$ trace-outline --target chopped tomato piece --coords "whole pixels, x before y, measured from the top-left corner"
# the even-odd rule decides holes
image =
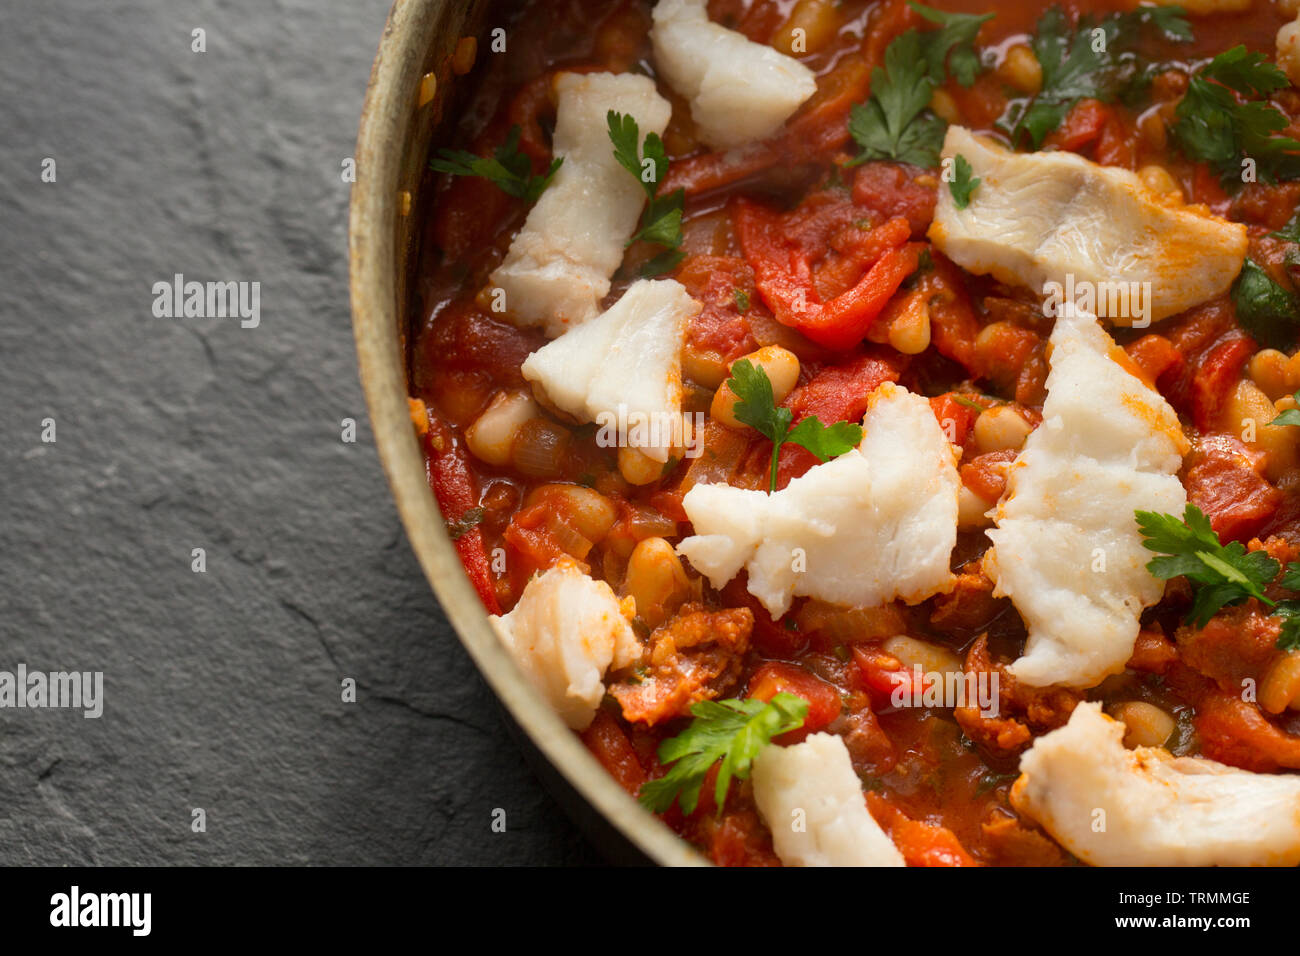
[[[647,775],[639,760],[630,740],[616,719],[607,710],[599,709],[591,725],[581,735],[584,744],[607,771],[630,794],[635,796],[646,781]]]
[[[810,705],[803,727],[776,738],[779,743],[786,745],[800,742],[809,735],[823,729],[839,716],[842,706],[840,693],[835,687],[799,665],[770,661],[761,665],[749,679],[747,696],[769,702],[777,693],[787,693],[802,698]]]
[[[1214,691],[1205,695],[1197,704],[1195,724],[1206,757],[1234,766],[1258,772],[1268,772],[1280,769],[1300,769],[1300,739],[1285,732],[1267,719],[1255,703],[1243,701],[1240,695]]]
[[[1257,469],[1258,457],[1232,435],[1214,435],[1198,442],[1186,461],[1184,482],[1188,493],[1188,502],[1200,508],[1208,517],[1212,527],[1222,540],[1248,541],[1264,526],[1277,510],[1282,500],[1281,492],[1260,475]]]
[[[1170,373],[1180,368],[1184,362],[1183,356],[1168,338],[1157,334],[1148,334],[1125,346],[1125,351],[1148,384],[1154,387],[1166,373]]]
[[[857,666],[860,685],[871,693],[874,699],[883,707],[898,690],[906,697],[916,694],[923,694],[927,686],[932,686],[934,678],[923,675],[921,687],[915,687],[916,677],[914,671],[910,670],[900,661],[877,646],[868,644],[855,644],[852,650],[854,662]]]
[[[950,392],[929,399],[936,418],[950,442],[963,447],[967,440],[976,416],[975,410],[955,399],[954,393]]]
[[[1198,428],[1204,431],[1210,430],[1240,379],[1244,365],[1256,349],[1254,342],[1242,333],[1230,335],[1210,349],[1201,361],[1192,381],[1192,408],[1193,420]]]
[[[952,831],[944,827],[913,820],[893,805],[884,797],[874,792],[867,792],[866,799],[870,812],[896,845],[908,866],[925,867],[967,867],[981,865],[964,848]]]
[[[931,172],[923,174],[930,182],[920,181],[914,168],[886,162],[870,162],[859,167],[854,177],[853,192],[854,202],[875,212],[882,217],[903,216],[910,229],[910,235],[916,238],[922,238],[933,219],[937,196],[937,181]]]
[[[1007,466],[1017,457],[1017,451],[1012,449],[1003,449],[979,455],[960,466],[960,474],[963,484],[973,492],[986,501],[995,502],[999,500],[1005,490],[1007,479]]]
[[[1061,126],[1046,137],[1044,145],[1074,152],[1079,152],[1099,138],[1103,133],[1109,113],[1108,108],[1098,100],[1090,98],[1081,100],[1071,108]]]

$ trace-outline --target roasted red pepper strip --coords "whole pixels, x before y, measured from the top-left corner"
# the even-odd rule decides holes
[[[926,248],[925,243],[910,243],[885,253],[872,267],[858,285],[827,303],[813,321],[800,327],[803,334],[819,344],[832,348],[847,348],[860,341],[902,283],[918,268],[922,251]]]
[[[1212,348],[1201,361],[1192,381],[1192,407],[1194,424],[1203,431],[1211,430],[1241,377],[1242,368],[1256,350],[1252,340],[1242,334],[1231,334]]]
[[[429,429],[424,438],[426,456],[429,462],[429,481],[445,520],[450,524],[463,520],[467,512],[478,506],[478,491],[465,451],[457,442],[446,424],[431,415]],[[467,575],[489,613],[500,614],[501,610],[497,597],[481,530],[473,526],[453,541]]]
[[[755,273],[757,288],[778,321],[796,328],[819,345],[845,350],[860,341],[907,276],[917,269],[924,243],[910,243],[886,250],[857,285],[825,304],[818,300],[810,264],[803,250],[785,238],[781,216],[751,201],[739,198],[734,205],[733,217],[743,253]],[[903,239],[902,224],[890,222],[880,228],[881,238]]]

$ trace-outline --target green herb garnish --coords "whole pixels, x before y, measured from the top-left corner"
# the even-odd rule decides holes
[[[1246,258],[1241,271],[1230,292],[1240,324],[1257,341],[1269,347],[1284,348],[1294,340],[1300,324],[1300,297],[1277,283],[1266,270],[1250,258]]]
[[[496,149],[492,157],[482,157],[463,150],[440,149],[436,157],[430,159],[429,166],[436,171],[458,176],[472,176],[489,180],[510,196],[533,203],[546,188],[563,162],[563,157],[555,157],[545,175],[533,175],[531,158],[519,149],[520,127],[516,124],[510,130],[504,143]]]
[[[934,91],[944,82],[948,68],[961,85],[969,86],[979,69],[979,59],[972,45],[981,24],[992,17],[940,12],[913,2],[908,4],[928,20],[941,24],[940,29],[924,32],[909,30],[892,41],[885,51],[884,66],[872,69],[871,95],[865,104],[855,104],[850,110],[849,131],[863,151],[848,164],[855,165],[871,160],[895,160],[922,167],[936,167],[947,124],[927,108]]]
[[[1291,84],[1284,73],[1261,54],[1239,45],[1216,56],[1191,79],[1187,92],[1175,110],[1175,121],[1169,132],[1186,156],[1209,164],[1224,185],[1241,185],[1246,161],[1254,160],[1258,177],[1268,182],[1300,176],[1300,141],[1275,135],[1288,126],[1288,118],[1262,98]]]
[[[1186,621],[1200,628],[1223,607],[1238,604],[1252,597],[1271,607],[1275,603],[1264,595],[1263,588],[1276,577],[1280,569],[1278,562],[1262,551],[1247,552],[1240,541],[1222,545],[1205,514],[1195,506],[1188,503],[1182,520],[1172,515],[1139,510],[1135,513],[1145,548],[1160,554],[1146,565],[1148,571],[1162,580],[1184,575],[1196,585],[1194,601]]]
[[[1039,19],[1031,45],[1042,69],[1042,87],[1034,97],[1012,101],[1000,122],[1016,142],[1026,133],[1033,147],[1038,148],[1048,133],[1060,127],[1071,109],[1081,100],[1090,97],[1107,103],[1122,95],[1130,86],[1150,81],[1132,50],[1145,26],[1160,30],[1168,39],[1184,43],[1192,39],[1191,28],[1179,7],[1142,6],[1132,11],[1098,17],[1083,15],[1072,29],[1061,7],[1050,7]]]
[[[683,240],[682,228],[685,194],[684,188],[662,197],[656,195],[658,185],[667,174],[668,162],[661,138],[654,132],[647,133],[643,145],[638,149],[640,138],[638,126],[633,117],[610,110],[607,115],[608,131],[617,161],[635,177],[647,194],[648,202],[640,222],[640,229],[628,241],[627,246],[639,240],[665,247],[663,251],[644,264],[641,270],[642,276],[658,275],[672,270],[685,257],[680,248]]]
[[[694,720],[681,734],[663,741],[658,748],[658,756],[663,765],[672,764],[666,776],[642,784],[638,800],[654,813],[666,812],[676,801],[685,815],[695,811],[705,777],[715,763],[721,760],[714,793],[717,812],[721,813],[732,778],[748,779],[754,758],[778,735],[801,727],[808,711],[808,703],[795,695],[779,692],[768,703],[755,699],[696,702],[691,709]]]
[[[776,490],[778,459],[781,446],[786,443],[797,444],[811,452],[823,462],[852,450],[862,441],[863,433],[861,425],[840,421],[829,426],[823,425],[815,415],[805,418],[792,428],[792,411],[776,404],[770,381],[765,371],[744,358],[733,363],[730,376],[722,387],[729,388],[739,399],[734,408],[735,419],[756,429],[773,443],[769,487],[769,493]]]
[[[950,192],[958,209],[966,209],[969,205],[971,195],[982,179],[972,176],[972,167],[965,157],[959,154],[954,157],[953,170],[953,178],[948,184]]]
[[[484,507],[475,507],[466,511],[459,519],[446,523],[448,534],[452,541],[456,541],[479,524],[484,516]]]
[[[1285,410],[1268,423],[1271,426],[1289,426],[1300,425],[1300,407]],[[1300,391],[1292,396],[1300,406]],[[1300,581],[1296,581],[1296,590],[1300,590]],[[1290,587],[1293,585],[1285,585]]]

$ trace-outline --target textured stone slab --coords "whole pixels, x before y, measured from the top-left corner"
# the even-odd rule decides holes
[[[339,172],[352,151],[363,92],[388,0],[123,0],[8,0],[0,6],[0,85],[6,92],[0,143],[0,476],[0,667],[104,672],[103,718],[52,710],[0,710],[0,864],[555,863],[598,859],[544,793],[501,724],[495,703],[451,633],[405,542],[373,450],[353,359],[345,268],[347,187]],[[152,287],[179,273],[192,280],[260,282],[260,321],[155,318]],[[355,444],[340,440],[345,417],[359,422]],[[357,681],[357,703],[341,701],[342,679]],[[192,52],[192,30],[206,30],[206,53]],[[506,833],[490,830],[495,808],[506,810]],[[206,833],[192,832],[193,809],[206,812]],[[191,571],[194,548],[205,551],[206,573]],[[44,159],[54,159],[56,182],[41,182]],[[55,421],[56,442],[40,440],[45,418]]]

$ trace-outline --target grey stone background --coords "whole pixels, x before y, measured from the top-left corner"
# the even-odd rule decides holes
[[[584,863],[599,859],[539,786],[503,727],[495,703],[449,629],[408,548],[375,456],[355,367],[347,299],[344,159],[351,156],[365,85],[389,0],[3,0],[0,4],[0,565],[0,670],[103,670],[105,711],[98,721],[65,711],[0,710],[0,864],[319,864]],[[235,320],[154,318],[152,284],[181,272],[189,279],[261,281],[261,326],[246,330]],[[341,703],[340,680],[358,681],[358,703]],[[341,442],[340,420],[358,420],[357,444]],[[206,549],[207,573],[191,572],[191,548]],[[191,832],[192,808],[206,810],[207,833]],[[489,830],[495,807],[506,810],[507,833]],[[193,29],[206,30],[207,53],[191,52]],[[42,160],[55,159],[57,182],[41,183]],[[41,421],[56,420],[57,442],[41,442]]]

